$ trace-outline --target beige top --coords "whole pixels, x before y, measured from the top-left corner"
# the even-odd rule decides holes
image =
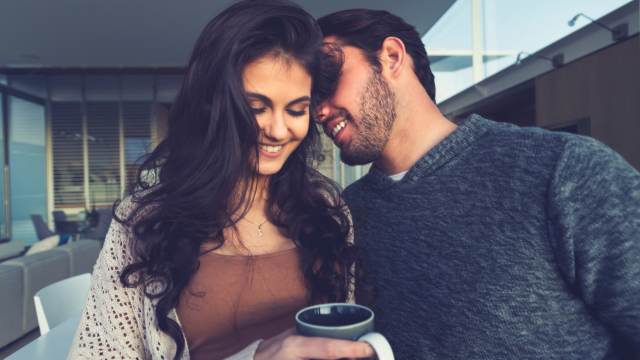
[[[142,287],[124,288],[119,281],[120,271],[134,260],[130,251],[131,235],[126,227],[113,220],[94,269],[88,296],[80,323],[73,340],[68,359],[117,359],[134,360],[153,359],[172,360],[177,348],[173,339],[158,328],[154,307],[155,302],[145,296]],[[256,340],[227,360],[251,360],[261,340]],[[136,205],[127,197],[122,202],[117,211],[119,218],[126,218]],[[190,360],[188,343],[180,360]],[[175,309],[168,316],[180,324]],[[348,301],[353,302],[353,286],[352,284]],[[156,285],[148,291],[158,291],[160,285]],[[349,241],[354,238],[351,231]]]
[[[176,309],[188,343],[191,360],[212,360],[223,359],[241,350],[256,340],[270,338],[295,325],[295,316],[298,311],[309,305],[310,293],[306,287],[304,277],[301,271],[301,256],[297,248],[275,253],[253,256],[227,256],[209,252],[200,257],[200,266],[189,287],[182,293],[179,304]]]

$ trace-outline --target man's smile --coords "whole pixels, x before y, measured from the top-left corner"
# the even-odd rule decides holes
[[[335,139],[336,135],[345,127],[348,122],[346,119],[344,120],[335,126],[331,132],[331,137]]]

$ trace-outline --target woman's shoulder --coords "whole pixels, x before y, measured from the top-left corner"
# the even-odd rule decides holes
[[[121,261],[130,262],[131,251],[134,240],[134,233],[133,229],[135,224],[149,215],[151,208],[155,205],[151,205],[141,197],[150,191],[147,189],[127,196],[115,204],[115,217],[110,229],[105,239],[104,247],[113,247],[117,252],[127,254]]]
[[[120,219],[124,219],[128,218],[131,214],[137,207],[133,200],[134,195],[130,195],[125,197],[120,201],[116,205],[115,213]]]
[[[148,200],[147,196],[156,190],[157,190],[157,186],[146,189],[137,191],[136,192],[125,197],[117,203],[115,213],[119,219],[127,222],[128,223],[134,223],[149,214],[153,209],[157,207],[157,203]],[[133,215],[133,218],[129,218]]]

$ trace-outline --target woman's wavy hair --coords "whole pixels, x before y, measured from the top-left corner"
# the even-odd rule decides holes
[[[180,90],[171,108],[166,138],[143,159],[130,193],[134,209],[129,215],[115,218],[132,232],[134,261],[123,269],[119,280],[127,287],[143,286],[146,296],[155,302],[155,311],[159,328],[176,340],[177,350],[174,359],[178,359],[186,348],[181,327],[167,315],[178,305],[180,295],[198,270],[201,245],[207,241],[220,248],[225,242],[224,229],[232,227],[248,210],[255,190],[258,150],[258,138],[260,130],[245,93],[242,80],[244,67],[264,56],[272,56],[301,65],[313,79],[310,115],[322,99],[329,94],[339,74],[341,61],[340,51],[323,51],[322,34],[315,20],[297,5],[285,0],[245,0],[232,5],[217,16],[206,26],[196,43]],[[291,238],[302,253],[302,271],[312,295],[309,303],[345,301],[348,295],[348,284],[356,283],[356,299],[365,304],[373,292],[361,282],[361,270],[357,248],[348,242],[350,223],[340,199],[338,186],[308,165],[321,149],[320,134],[311,116],[308,134],[278,172],[270,177],[268,184],[267,215],[283,234]]]

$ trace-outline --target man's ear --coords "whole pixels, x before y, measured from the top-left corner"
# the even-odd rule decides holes
[[[385,72],[387,76],[392,79],[398,78],[408,63],[406,51],[404,44],[398,37],[389,37],[384,40],[381,48],[379,58],[383,68],[383,75]]]

